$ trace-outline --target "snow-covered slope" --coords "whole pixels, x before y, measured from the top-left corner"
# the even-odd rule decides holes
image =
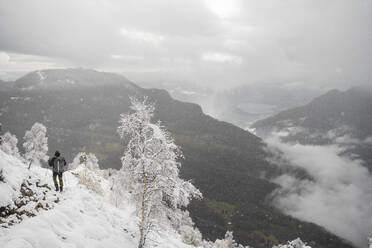
[[[20,190],[22,184],[33,184],[29,187],[34,191],[31,202],[25,208],[34,215],[18,214],[23,220],[19,220],[15,215],[10,215],[6,218],[0,218],[4,228],[0,228],[0,243],[2,248],[15,248],[20,247],[24,248],[37,247],[119,247],[136,248],[138,243],[137,219],[134,215],[134,205],[130,203],[119,208],[115,207],[106,196],[102,196],[90,190],[79,182],[77,175],[80,168],[64,173],[65,191],[61,193],[53,191],[51,171],[38,167],[31,167],[31,170],[27,170],[27,166],[17,159],[4,153],[0,149],[0,168],[3,172],[4,181],[0,182],[1,207],[9,206],[14,207],[19,197],[24,197]],[[190,247],[182,242],[179,234],[170,229],[155,234],[152,238],[156,240],[153,244],[159,247]],[[109,182],[101,177],[101,186],[104,191],[109,190]],[[35,208],[39,203],[48,204],[49,209]],[[15,218],[19,221],[8,225],[4,224]],[[45,187],[35,187],[37,181]]]
[[[70,166],[70,170],[64,173],[64,192],[54,192],[52,182],[52,174],[50,170],[33,165],[30,170],[26,164],[19,158],[7,154],[0,150],[0,248],[38,248],[61,247],[65,248],[102,247],[138,248],[139,233],[137,224],[139,220],[135,213],[135,204],[128,199],[129,192],[121,192],[121,204],[118,204],[117,197],[112,191],[112,183],[110,175],[113,171],[92,170],[89,164],[75,166],[74,161]],[[189,248],[193,247],[206,248],[250,248],[238,244],[234,241],[232,232],[227,232],[224,239],[213,242],[202,240],[200,236],[198,242],[192,242],[195,231],[190,232],[193,228],[183,230],[182,235],[178,232],[168,223],[162,223],[156,232],[152,232],[148,239],[146,247],[175,248]],[[283,245],[275,246],[275,248],[311,248],[298,239]],[[196,247],[183,242],[193,243]]]

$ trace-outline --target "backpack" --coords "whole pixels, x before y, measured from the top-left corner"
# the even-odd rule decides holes
[[[66,162],[64,158],[62,157],[55,157],[53,160],[53,172],[64,172],[66,164]]]
[[[53,166],[53,158],[49,158],[48,160],[48,164],[50,167]]]

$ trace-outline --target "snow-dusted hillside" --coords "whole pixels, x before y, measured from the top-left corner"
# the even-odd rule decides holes
[[[108,176],[108,171],[89,171],[81,165],[64,173],[65,191],[61,193],[53,190],[51,170],[35,166],[28,170],[26,164],[18,158],[7,154],[0,149],[0,243],[2,248],[12,248],[75,247],[79,248],[86,247],[114,247],[137,248],[139,235],[138,228],[138,219],[135,215],[135,206],[132,202],[124,200],[119,208],[115,202],[116,196],[111,193],[111,183]],[[181,234],[165,223],[162,230],[152,233],[148,247],[175,248],[189,248],[193,247],[214,248],[245,248],[235,242],[231,232],[227,232],[225,239],[212,242],[202,241],[196,246],[186,244],[185,240],[191,241],[190,233],[185,232]],[[278,248],[309,248],[298,239],[285,245],[274,246]],[[99,190],[91,185],[93,179],[97,181]],[[123,192],[122,196],[129,193]]]
[[[100,177],[102,190],[106,193],[102,196],[90,190],[85,186],[79,183],[79,179],[76,175],[81,167],[65,173],[65,190],[62,194],[53,190],[51,171],[40,167],[34,167],[28,170],[26,165],[16,158],[6,154],[0,150],[0,168],[3,172],[3,180],[0,184],[1,208],[8,205],[12,208],[16,207],[14,201],[20,198],[24,199],[25,195],[20,190],[23,184],[33,183],[30,187],[34,194],[31,197],[31,201],[23,207],[24,213],[10,214],[7,218],[1,217],[0,240],[1,247],[5,248],[53,247],[137,247],[138,237],[137,219],[133,214],[135,206],[129,202],[118,208],[110,203],[110,194],[106,194],[109,189],[109,182]],[[190,247],[182,242],[181,236],[169,228],[155,235],[156,240],[155,245],[159,247]],[[49,205],[49,209],[42,207],[37,207],[39,203],[43,206]],[[35,187],[37,180],[39,185],[44,187]]]
[[[198,105],[173,100],[166,91],[151,89],[146,90],[136,86],[117,75],[82,69],[41,70],[42,77],[34,72],[12,83],[13,89],[6,90],[0,89],[0,114],[4,132],[8,131],[17,136],[20,141],[28,129],[36,122],[40,122],[47,127],[48,145],[49,151],[61,150],[66,160],[71,161],[79,151],[86,151],[95,153],[99,159],[101,168],[121,168],[120,158],[124,149],[116,131],[120,114],[130,112],[130,96],[144,97],[148,96],[151,101],[157,103],[153,122],[160,120],[166,129],[171,132],[185,157],[180,168],[180,174],[184,180],[192,180],[194,185],[203,193],[204,199],[189,206],[190,213],[205,238],[212,240],[222,238],[228,228],[232,229],[237,240],[247,245],[251,244],[258,248],[267,248],[267,239],[272,245],[301,236],[307,243],[318,243],[320,247],[341,248],[350,248],[350,246],[317,225],[303,222],[274,210],[266,199],[276,186],[267,178],[261,175],[281,175],[280,169],[265,159],[267,154],[262,141],[257,137],[239,128],[225,122],[218,121],[204,114]],[[229,210],[229,206],[234,206],[236,211],[226,216],[224,212]],[[272,228],[271,218],[275,220],[275,228]],[[223,205],[223,211],[215,203]],[[67,79],[76,83],[67,83]]]

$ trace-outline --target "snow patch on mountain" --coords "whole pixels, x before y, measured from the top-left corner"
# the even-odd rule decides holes
[[[44,72],[40,71],[36,71],[36,72],[40,79],[40,81],[45,81],[43,80],[47,79],[47,76]]]

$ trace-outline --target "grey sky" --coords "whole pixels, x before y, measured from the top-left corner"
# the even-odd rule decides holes
[[[38,69],[66,67],[87,67],[101,70],[118,72],[135,81],[157,80],[176,81],[188,81],[205,85],[210,87],[227,88],[237,85],[269,82],[288,83],[319,87],[346,87],[357,84],[369,83],[372,75],[372,0],[288,0],[284,1],[272,0],[127,0],[0,0],[0,78],[11,79],[27,71]]]

